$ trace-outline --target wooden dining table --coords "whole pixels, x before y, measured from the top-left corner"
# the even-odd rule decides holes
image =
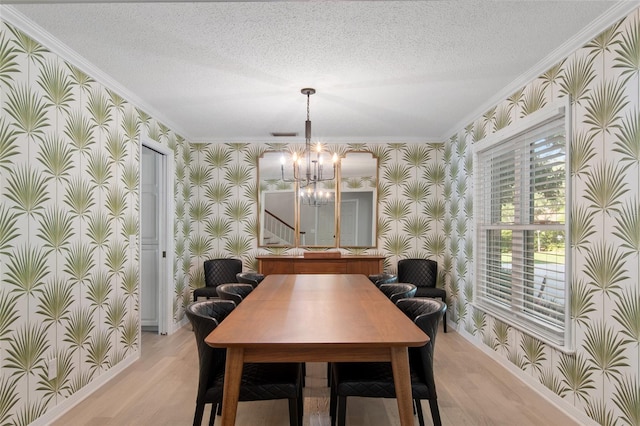
[[[243,362],[371,362],[382,361],[391,362],[401,426],[414,425],[408,357],[408,347],[425,345],[429,338],[364,275],[320,274],[292,275],[268,275],[205,340],[209,346],[227,348],[227,352],[221,422],[223,426],[235,425]]]

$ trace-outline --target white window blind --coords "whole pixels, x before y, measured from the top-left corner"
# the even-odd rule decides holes
[[[476,251],[478,260],[476,264],[476,305],[508,323],[557,347],[567,350],[569,325],[569,298],[567,272],[568,249],[567,215],[569,211],[567,186],[568,178],[567,138],[565,108],[541,111],[527,118],[518,130],[496,134],[489,140],[479,142],[475,151],[475,189]]]

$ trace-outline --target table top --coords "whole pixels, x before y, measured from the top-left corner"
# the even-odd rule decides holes
[[[261,347],[310,349],[316,347],[345,349],[352,347],[361,349],[365,348],[423,346],[429,338],[401,311],[363,275],[331,274],[307,274],[303,275],[268,275],[205,340],[207,344],[216,347],[232,347],[255,348]]]

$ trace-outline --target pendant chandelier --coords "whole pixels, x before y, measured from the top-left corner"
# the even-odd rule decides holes
[[[336,164],[338,160],[337,153],[332,156],[332,171],[331,176],[325,176],[323,168],[323,150],[320,142],[312,150],[311,143],[311,131],[310,110],[309,106],[310,96],[316,92],[314,88],[302,88],[301,93],[307,96],[307,118],[305,124],[305,149],[301,156],[294,152],[291,159],[292,177],[285,178],[285,167],[286,161],[283,155],[281,159],[281,170],[282,180],[286,182],[296,182],[300,189],[301,197],[303,194],[302,188],[313,188],[310,194],[315,198],[320,199],[315,195],[320,195],[316,191],[318,182],[334,180],[336,173]]]

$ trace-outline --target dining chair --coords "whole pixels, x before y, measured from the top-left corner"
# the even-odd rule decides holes
[[[409,283],[393,283],[391,284],[383,284],[378,287],[394,304],[400,299],[414,297],[418,288],[414,285]]]
[[[254,288],[251,284],[237,283],[224,283],[226,284],[221,284],[216,287],[217,294],[219,298],[226,300],[231,300],[237,305],[241,303],[251,292]]]
[[[434,426],[441,426],[441,421],[438,406],[433,367],[433,361],[437,330],[446,308],[446,303],[430,298],[414,298],[398,300],[397,305],[430,339],[423,347],[409,347],[409,360],[412,394],[420,426],[425,426],[421,402],[424,398],[429,401],[432,418]],[[330,404],[331,426],[335,426],[337,420],[338,426],[344,426],[346,419],[346,407],[347,397],[352,396],[375,398],[396,398],[391,362],[349,362],[347,363],[332,363],[332,378]]]
[[[255,287],[265,278],[264,274],[253,272],[241,272],[236,275],[237,282],[241,283],[250,284]]]
[[[417,291],[414,297],[425,297],[441,299],[445,303],[447,303],[447,295],[445,289],[437,287],[438,275],[438,265],[436,261],[430,259],[415,258],[411,259],[402,259],[398,261],[397,266],[398,282],[410,283],[417,286]],[[447,331],[446,311],[443,317],[443,329],[446,334]]]
[[[186,309],[186,315],[193,327],[197,345],[199,360],[199,372],[198,387],[193,425],[201,426],[205,405],[212,403],[209,425],[213,426],[215,420],[216,406],[222,405],[223,393],[223,384],[225,371],[226,349],[222,348],[214,348],[205,343],[205,339],[224,319],[236,306],[234,302],[227,300],[214,299],[190,303]],[[244,363],[240,388],[239,401],[253,401],[287,399],[289,407],[289,420],[290,426],[302,426],[303,405],[302,372],[301,363]]]
[[[384,273],[380,274],[372,274],[368,276],[369,280],[379,287],[380,285],[385,284],[395,283],[398,282],[397,276],[394,274],[387,273]]]
[[[242,261],[238,259],[228,258],[210,259],[203,262],[205,283],[204,287],[194,289],[193,294],[194,303],[200,297],[213,298],[217,297],[216,287],[220,284],[225,283],[232,283],[237,282],[236,274],[242,272]]]

